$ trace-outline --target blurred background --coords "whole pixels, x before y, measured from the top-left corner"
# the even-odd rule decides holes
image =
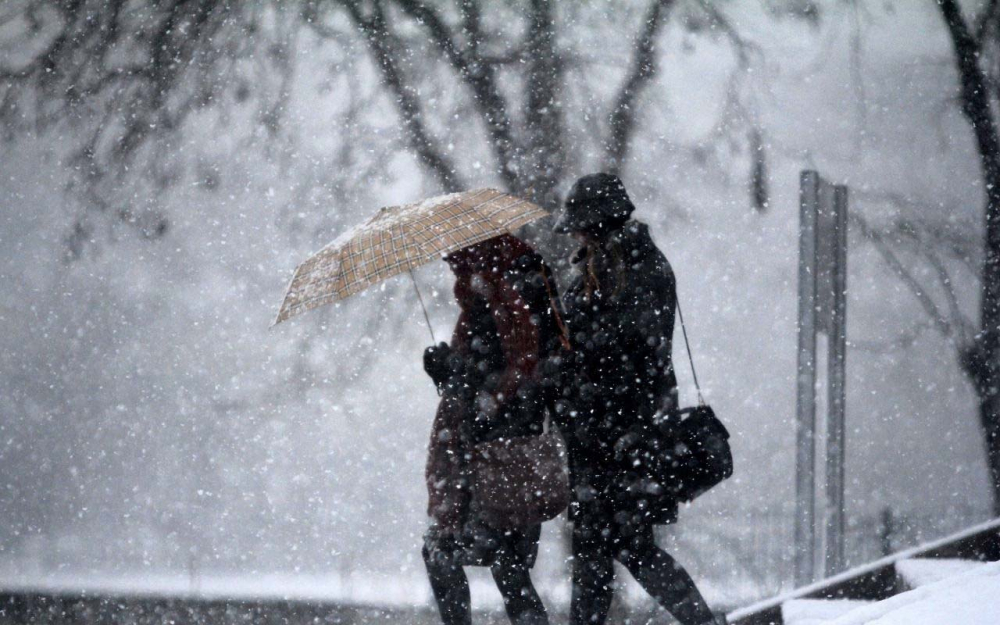
[[[415,1],[7,0],[0,4],[0,350],[0,583],[8,588],[71,585],[154,587],[190,592],[304,595],[379,605],[425,605],[430,595],[418,550],[426,521],[423,466],[437,395],[420,365],[428,334],[406,278],[269,329],[295,264],[379,208],[458,189],[495,185],[556,208],[575,178],[596,171],[617,171],[674,268],[702,385],[733,436],[736,476],[688,507],[661,538],[716,603],[734,606],[775,593],[791,584],[799,172],[809,168],[850,187],[847,401],[848,562],[854,564],[989,517],[994,503],[976,391],[963,360],[978,323],[984,204],[989,188],[956,65],[956,38],[938,2],[897,0]],[[535,579],[554,602],[568,599],[565,522],[548,523]],[[437,335],[447,336],[456,317],[449,272],[440,262],[417,272]],[[988,79],[997,72],[995,2],[961,2],[965,25],[983,43],[982,66]],[[543,226],[525,233],[553,262],[573,246]],[[477,575],[473,592],[476,605],[498,605],[487,576]],[[682,400],[694,402],[690,371],[677,352]],[[625,600],[646,600],[626,588]]]

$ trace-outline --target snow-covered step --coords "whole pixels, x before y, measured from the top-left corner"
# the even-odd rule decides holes
[[[915,564],[907,570],[908,564],[897,569],[896,564],[903,560],[961,558],[989,561],[1000,560],[1000,518],[996,518],[947,536],[845,571],[834,576],[733,611],[728,616],[729,622],[735,625],[781,625],[787,612],[784,604],[803,599],[839,599],[845,597],[863,599],[892,601],[908,593],[887,598],[909,587],[917,587],[912,592],[917,592],[968,574],[980,574],[984,571],[993,571],[994,564],[979,566],[972,565],[964,572],[939,569],[922,580],[917,579],[930,565]],[[1000,625],[1000,607],[992,604],[982,609],[982,603],[973,602],[966,610],[993,610],[991,625]],[[838,622],[855,614],[883,603],[864,605],[826,622]],[[918,581],[931,582],[932,574],[945,576],[941,581],[919,586]],[[962,620],[953,620],[947,625],[966,625]],[[997,598],[993,601],[1000,602],[1000,586],[995,590]],[[878,625],[888,625],[889,621],[878,621]],[[906,581],[900,571],[904,571],[910,580]],[[977,585],[989,583],[978,579]],[[967,568],[966,563],[953,566]],[[918,573],[911,569],[922,569]],[[794,611],[796,606],[788,606]],[[873,625],[877,617],[871,619]]]
[[[896,595],[884,600],[859,607],[833,619],[825,621],[822,625],[996,625],[1000,619],[1000,562],[991,562]]]
[[[901,560],[895,563],[895,567],[897,574],[907,588],[913,589],[935,583],[950,577],[961,574],[976,568],[984,566],[986,563],[972,560],[943,558],[942,559],[916,558]],[[1000,621],[1000,614],[997,619]]]
[[[983,598],[975,589],[995,589],[990,595],[1000,596],[1000,565],[994,564],[996,575],[979,576],[972,572],[990,565],[983,562],[960,559],[942,559],[915,558],[896,561],[894,569],[908,590],[927,588],[924,593],[905,592],[891,599],[879,602],[843,599],[794,599],[784,602],[781,607],[782,625],[861,625],[875,620],[881,625],[888,623],[895,625],[924,625],[923,619],[941,618],[940,623],[963,623],[967,621],[950,621],[945,606],[959,595],[968,595],[967,599],[971,604],[962,608],[969,613],[968,618],[992,612],[1000,624],[1000,603],[994,601],[995,608],[981,606]],[[960,587],[964,582],[946,581],[956,577],[969,582],[974,590],[965,590]]]
[[[858,600],[840,599],[833,600],[819,599],[793,599],[783,603],[781,609],[782,621],[784,625],[823,625],[829,621],[844,615],[857,608],[866,605],[871,602]]]

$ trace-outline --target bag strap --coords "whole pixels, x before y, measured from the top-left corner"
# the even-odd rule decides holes
[[[698,380],[692,354],[678,296],[676,302],[677,313],[682,328],[682,332],[696,390],[698,399],[699,406],[706,406]]]

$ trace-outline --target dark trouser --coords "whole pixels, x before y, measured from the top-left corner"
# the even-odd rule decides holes
[[[714,617],[690,576],[671,556],[656,545],[651,524],[621,526],[608,522],[588,520],[584,515],[573,522],[573,581],[570,625],[602,625],[606,620],[613,596],[615,575],[613,561],[620,561],[641,586],[683,625],[711,625]]]
[[[531,581],[529,567],[518,554],[508,551],[500,551],[489,568],[502,596],[507,614],[513,625],[548,625],[547,613]],[[469,625],[471,621],[471,601],[468,580],[459,558],[440,550],[431,552],[425,545],[423,555],[433,592],[443,621],[445,625]]]

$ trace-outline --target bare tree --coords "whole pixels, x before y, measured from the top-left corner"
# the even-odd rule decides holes
[[[14,0],[0,7],[0,126],[8,140],[27,134],[59,133],[70,140],[60,158],[73,170],[80,197],[87,207],[138,227],[143,236],[156,238],[166,233],[168,223],[157,204],[155,191],[174,183],[184,172],[177,161],[179,132],[192,114],[223,105],[238,106],[255,97],[261,126],[276,133],[281,100],[286,95],[293,30],[287,27],[290,19],[299,17],[280,3],[227,3],[214,0],[170,0],[159,2],[128,0]],[[93,234],[83,214],[67,238],[71,253]],[[151,186],[138,202],[124,181]]]
[[[114,202],[115,193],[137,168],[149,174],[146,178],[162,188],[183,175],[184,166],[167,157],[188,116],[207,109],[256,105],[260,124],[276,134],[292,80],[295,36],[303,30],[352,52],[365,51],[400,119],[407,146],[428,175],[441,189],[450,191],[467,186],[469,174],[456,163],[450,145],[456,125],[428,102],[429,76],[434,75],[457,87],[494,165],[491,170],[506,188],[552,207],[557,204],[578,146],[569,137],[570,118],[581,114],[566,103],[568,68],[587,62],[560,43],[577,25],[560,12],[586,10],[548,0],[513,0],[488,4],[480,0],[314,0],[232,3],[213,0],[53,0],[33,2],[15,0],[0,10],[0,32],[15,33],[0,44],[7,53],[0,63],[0,122],[8,137],[69,127],[79,139],[66,159],[79,175],[86,204],[137,226],[150,238],[166,233],[167,222],[154,205],[141,212],[134,202]],[[634,35],[624,37],[627,57],[616,88],[609,89],[592,135],[600,153],[596,163],[614,172],[626,171],[633,138],[641,125],[643,96],[657,76],[657,44],[677,0],[647,0]],[[702,0],[689,6],[704,15],[737,46],[744,73],[747,45],[716,7]],[[761,159],[754,162],[752,195],[758,203],[766,201]],[[82,219],[68,238],[77,247],[92,234]],[[763,155],[759,128],[752,129],[755,154]]]
[[[998,87],[1000,76],[1000,1],[988,0],[973,20],[966,20],[956,0],[935,0],[951,39],[959,82],[959,98],[962,112],[972,128],[980,164],[985,199],[983,213],[983,238],[981,246],[971,244],[975,239],[972,228],[958,228],[946,219],[929,220],[897,220],[888,227],[874,227],[858,213],[851,214],[851,225],[875,247],[887,265],[915,298],[928,321],[919,329],[933,329],[955,346],[957,362],[977,395],[979,420],[983,434],[995,510],[1000,514],[1000,136],[995,108],[1000,98]],[[957,268],[970,270],[978,279],[979,301],[978,320],[964,312],[955,288]],[[860,193],[861,201],[888,204],[909,214],[940,215],[942,206],[925,206],[901,195]]]
[[[980,270],[980,293],[978,329],[960,344],[959,360],[978,397],[980,424],[984,435],[989,470],[994,493],[994,509],[1000,513],[1000,137],[995,109],[999,97],[997,57],[1000,52],[1000,1],[988,0],[977,16],[970,20],[965,19],[957,0],[938,0],[937,3],[953,44],[955,65],[958,73],[962,111],[972,128],[980,161],[985,199],[983,214],[984,233]]]
[[[567,53],[556,45],[560,28],[555,4],[550,0],[530,0],[518,11],[511,11],[511,19],[523,21],[521,38],[510,41],[509,33],[490,31],[482,24],[486,3],[475,0],[462,0],[449,8],[448,3],[425,3],[412,0],[380,0],[364,3],[343,0],[323,7],[328,12],[343,7],[367,40],[388,89],[393,93],[399,113],[409,134],[412,149],[445,190],[464,186],[438,142],[434,141],[424,122],[426,115],[414,95],[420,76],[406,76],[398,60],[408,44],[397,32],[407,19],[424,32],[452,71],[456,81],[467,91],[472,107],[485,131],[497,172],[507,189],[549,205],[556,204],[565,175],[570,147],[566,137],[566,112],[562,97],[566,82]],[[639,97],[656,72],[655,42],[674,2],[670,0],[651,0],[634,41],[628,72],[609,105],[605,144],[607,168],[616,171],[621,169],[636,127]],[[503,83],[518,82],[522,89],[505,89]],[[501,72],[509,76],[503,82]]]

